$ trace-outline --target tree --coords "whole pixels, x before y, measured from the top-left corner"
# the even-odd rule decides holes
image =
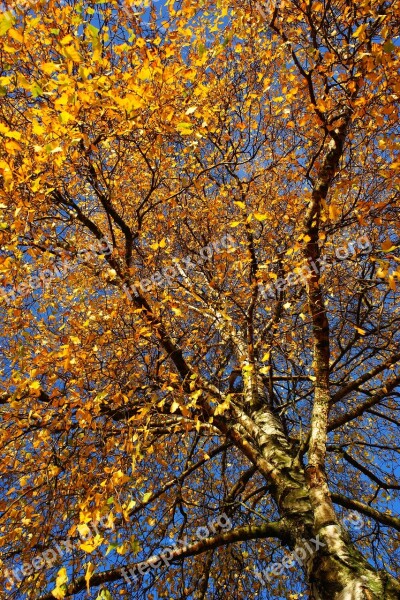
[[[1,575],[7,598],[119,597],[144,598],[311,598],[324,600],[399,599],[399,488],[396,477],[400,399],[398,277],[399,248],[398,67],[399,2],[303,1],[283,0],[275,6],[229,1],[141,3],[42,1],[7,6],[0,19],[1,322]]]

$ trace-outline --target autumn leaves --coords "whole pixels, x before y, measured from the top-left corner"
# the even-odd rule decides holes
[[[15,567],[5,571],[4,575],[12,586],[19,583],[23,578],[31,575],[38,570],[49,569],[58,563],[65,554],[71,554],[77,549],[81,548],[90,553],[96,546],[96,541],[93,546],[89,540],[103,539],[97,527],[108,529],[113,529],[113,523],[112,514],[102,515],[97,522],[93,521],[88,524],[83,523],[78,526],[78,531],[81,539],[74,539],[70,537],[55,544],[53,548],[49,548],[38,554],[29,562],[23,563],[22,566]],[[64,592],[61,588],[68,579],[66,576],[66,569],[62,568],[59,573],[58,578],[58,584],[53,592],[54,598],[64,598]],[[57,587],[62,591],[61,596],[57,591]],[[95,533],[95,538],[89,526],[90,525]]]
[[[70,272],[76,268],[75,258],[77,258],[73,252],[67,259],[68,253],[65,253],[64,258],[57,260],[61,257],[56,254],[56,258],[50,268],[40,269],[36,275],[32,275],[15,286],[10,283],[11,287],[4,288],[0,288],[0,296],[7,305],[14,303],[17,297],[25,297],[31,294],[35,290],[42,288],[48,285],[56,278],[63,278]],[[100,256],[107,256],[111,254],[112,250],[105,239],[95,241],[89,248],[77,252],[78,264],[82,261],[91,263]],[[0,272],[7,273],[9,265],[12,262],[10,258],[0,257]]]
[[[189,256],[181,259],[175,258],[173,262],[170,266],[165,267],[160,271],[155,272],[150,278],[142,279],[134,285],[123,284],[123,288],[128,298],[132,300],[132,294],[137,297],[141,293],[145,293],[158,286],[163,287],[172,285],[174,280],[180,276],[187,278],[187,273],[194,270],[199,266],[211,259],[215,252],[222,251],[232,251],[237,245],[235,240],[229,233],[218,240],[212,242],[200,249],[198,257],[196,258]],[[137,287],[140,287],[141,292],[138,292]],[[166,244],[160,245],[163,248]]]
[[[268,299],[275,298],[276,292],[280,292],[282,289],[296,285],[300,283],[306,284],[308,278],[312,275],[312,271],[317,274],[326,270],[329,265],[326,256],[322,256],[317,260],[318,266],[313,260],[306,264],[289,273],[283,278],[278,278],[267,286],[259,285],[260,292],[264,299]],[[357,251],[361,252],[369,252],[373,249],[370,240],[369,242],[368,236],[364,235],[357,238],[355,242],[350,242],[345,246],[341,246],[335,249],[335,255],[337,260],[344,260],[351,255],[356,255]]]

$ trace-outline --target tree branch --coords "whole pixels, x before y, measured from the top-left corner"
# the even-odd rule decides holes
[[[187,557],[195,556],[219,547],[234,543],[258,539],[262,539],[270,537],[279,539],[283,541],[288,541],[290,537],[290,533],[282,522],[273,522],[260,525],[250,525],[237,528],[227,532],[221,533],[213,537],[200,541],[185,547],[176,548],[170,562],[174,563]],[[112,569],[93,576],[90,580],[90,586],[98,586],[105,583],[121,580],[123,576],[120,570]],[[75,595],[86,588],[86,581],[84,577],[79,577],[76,581],[72,582],[67,588],[66,597]],[[156,557],[152,557],[140,563],[144,571],[145,564],[152,568]],[[54,596],[50,593],[40,597],[38,600],[54,600]],[[124,568],[134,569],[138,564],[129,564]]]
[[[381,524],[386,525],[400,531],[400,518],[395,517],[381,512],[357,500],[351,499],[341,494],[332,493],[331,496],[334,503],[346,508],[358,511],[366,516],[370,517]]]
[[[400,383],[400,376],[396,376],[389,380],[380,390],[371,392],[371,397],[363,403],[357,406],[348,412],[333,419],[332,419],[328,425],[328,433],[338,428],[363,415],[368,409],[377,404],[384,398],[389,395],[392,390]]]

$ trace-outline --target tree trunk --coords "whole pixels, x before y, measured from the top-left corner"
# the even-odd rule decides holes
[[[400,584],[386,572],[378,572],[369,564],[349,540],[345,542],[346,533],[340,526],[332,525],[319,533],[321,539],[326,545],[313,556],[306,569],[306,575],[314,600],[400,600]]]
[[[324,477],[313,468],[307,470],[301,465],[298,457],[289,444],[280,426],[279,420],[271,414],[267,408],[252,414],[252,420],[262,432],[257,439],[258,450],[265,460],[274,465],[279,473],[271,491],[282,519],[286,522],[290,535],[289,548],[302,558],[303,567],[313,600],[400,600],[400,583],[386,572],[379,572],[370,565],[352,543],[346,530],[339,522],[333,510],[334,519],[321,525],[321,514],[316,514],[310,498],[310,488],[314,497],[330,495]]]

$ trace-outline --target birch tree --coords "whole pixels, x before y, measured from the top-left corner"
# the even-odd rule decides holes
[[[1,281],[0,574],[6,598],[50,600],[54,598],[238,599],[393,600],[400,598],[399,530],[398,429],[400,425],[399,278],[399,177],[398,138],[399,2],[284,0],[275,5],[230,1],[111,2],[28,0],[4,6],[0,18],[0,264]]]

